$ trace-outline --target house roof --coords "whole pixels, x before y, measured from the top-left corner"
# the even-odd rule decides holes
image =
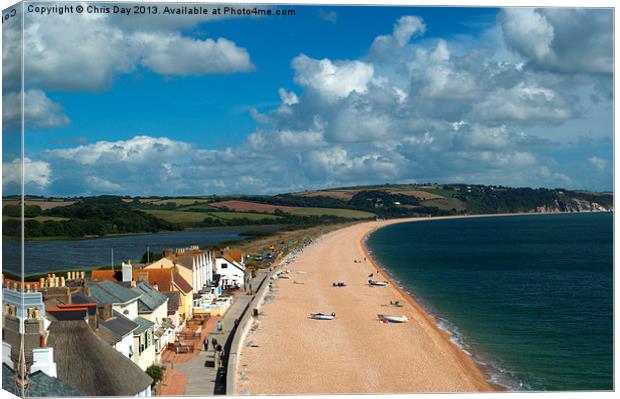
[[[133,277],[136,281],[140,279],[140,273],[147,273],[146,277],[149,284],[153,285],[157,285],[159,291],[167,292],[172,290],[172,268],[163,268],[159,269],[142,269],[133,271]]]
[[[161,337],[168,330],[172,330],[175,328],[174,324],[171,319],[165,317],[162,321],[161,325],[155,332],[155,336],[157,337]]]
[[[57,366],[58,378],[77,389],[86,396],[134,396],[146,389],[153,381],[139,366],[108,344],[92,330],[85,321],[70,320],[72,321],[53,321],[49,328],[48,345],[54,348],[55,361]]]
[[[71,300],[73,304],[83,304],[96,303],[95,299],[89,296],[88,296],[81,292],[76,292],[78,293],[74,293],[71,297]]]
[[[245,267],[241,264],[233,259],[227,255],[225,255],[221,258],[227,261],[233,266],[237,268],[242,271],[245,271]]]
[[[243,257],[244,253],[240,250],[236,249],[232,249],[228,251],[226,255],[227,256],[234,261],[239,263],[243,261]]]
[[[90,296],[101,306],[106,304],[125,303],[139,298],[140,294],[133,291],[117,283],[109,281],[86,282],[86,286],[90,289]]]
[[[91,273],[91,280],[110,281],[122,281],[122,271],[118,270],[112,270],[104,269],[102,270],[93,270]]]
[[[168,315],[172,314],[178,310],[180,306],[180,293],[175,291],[171,292],[166,292],[162,293],[168,298]]]
[[[57,397],[84,396],[84,394],[57,378],[49,376],[41,371],[37,371],[29,375],[28,397]],[[15,395],[21,398],[21,392],[18,393],[15,383],[15,372],[11,367],[2,362],[2,389]]]
[[[140,281],[136,283],[136,287],[131,288],[131,290],[137,293],[141,294],[138,303],[138,313],[146,312],[150,313],[156,310],[160,306],[166,303],[167,297],[160,292],[152,286],[144,282]]]
[[[198,254],[188,254],[184,255],[178,256],[172,259],[173,263],[178,265],[183,266],[191,270],[194,260]]]
[[[172,272],[173,281],[174,285],[184,293],[187,294],[192,291],[192,286],[182,277],[178,271],[174,270]]]
[[[108,343],[113,344],[117,343],[124,337],[139,328],[139,323],[133,321],[116,311],[113,311],[112,317],[108,319],[99,322],[99,327],[103,329],[102,336]]]
[[[139,316],[132,321],[136,322],[138,325],[138,329],[134,330],[134,334],[140,334],[156,325],[155,324],[155,323],[140,316]]]

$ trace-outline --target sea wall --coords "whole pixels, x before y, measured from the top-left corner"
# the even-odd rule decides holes
[[[242,316],[236,328],[232,342],[228,351],[226,374],[226,395],[237,395],[237,374],[239,359],[243,344],[254,320],[252,309],[259,309],[268,290],[269,285],[268,282],[277,269],[274,269],[274,271],[266,273],[260,283],[255,294],[250,302],[246,306],[242,313]]]

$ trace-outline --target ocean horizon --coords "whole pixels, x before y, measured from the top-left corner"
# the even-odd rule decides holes
[[[581,213],[575,214],[507,216],[437,220],[396,224],[382,228],[371,234],[367,241],[368,248],[375,260],[438,321],[438,327],[452,334],[451,341],[476,360],[487,372],[490,381],[511,390],[544,391],[613,390],[613,215],[608,213]]]

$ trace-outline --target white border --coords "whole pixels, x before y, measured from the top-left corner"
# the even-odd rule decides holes
[[[614,23],[616,14],[615,2],[610,0],[566,1],[540,0],[535,1],[493,0],[480,0],[473,2],[462,0],[428,0],[424,1],[390,0],[383,2],[364,0],[339,0],[335,1],[323,0],[297,0],[291,1],[273,0],[269,1],[261,0],[238,0],[210,1],[194,1],[194,3],[217,4],[252,4],[313,5],[373,5],[386,6],[390,5],[399,6],[458,6],[481,7],[513,7],[517,6],[550,7],[603,7],[614,8]],[[594,397],[611,398],[616,396],[615,392],[573,392],[517,393],[504,393],[464,394],[431,394],[397,395],[397,397],[410,398],[477,398],[500,399],[505,397],[534,399],[539,398],[574,398],[585,399]],[[617,376],[620,365],[615,350],[620,324],[615,314],[619,301],[615,293],[618,280],[615,272],[616,264],[615,250],[620,243],[620,238],[614,234],[614,387],[618,382]],[[615,114],[618,108],[615,97],[618,87],[615,77],[617,66],[614,59],[614,156],[620,145],[615,139],[618,124]],[[189,3],[192,1],[170,0],[158,0],[142,1],[118,0],[119,3]],[[362,395],[334,395],[316,396],[308,395],[303,398],[336,398],[341,399],[360,398]],[[9,0],[0,0],[0,5],[3,10],[19,2]],[[620,178],[616,171],[616,165],[614,160],[614,189],[618,184]],[[374,398],[391,399],[396,395],[369,395]],[[614,31],[614,54],[618,54],[618,42]],[[614,233],[619,225],[614,213]],[[614,200],[615,209],[619,209],[617,196]],[[0,139],[0,163],[2,159],[2,143]],[[52,3],[66,3],[79,1],[55,1]],[[278,396],[282,398],[295,398],[295,396]],[[0,64],[0,83],[2,74],[2,69]],[[2,188],[0,183],[0,197],[2,194]],[[0,34],[0,46],[2,41]],[[2,102],[0,95],[0,107]],[[2,229],[0,224],[0,235]]]

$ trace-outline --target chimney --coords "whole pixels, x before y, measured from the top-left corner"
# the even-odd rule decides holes
[[[61,287],[65,287],[65,277],[60,277],[60,285]]]
[[[80,273],[80,278],[83,279],[85,278],[85,273],[86,272],[82,271]]]
[[[147,283],[149,283],[149,276],[148,272],[147,272],[142,271],[138,273],[138,279],[139,281],[143,281]]]
[[[130,261],[126,261],[128,263],[122,262],[122,281],[125,282],[131,282],[132,280],[132,271],[133,269]]]
[[[105,304],[104,307],[100,308],[99,310],[99,314],[102,320],[105,320],[110,318],[111,316],[112,318],[112,305],[110,304]]]
[[[158,285],[159,284],[155,283],[154,282],[153,287],[155,290],[159,290]]]
[[[42,276],[39,280],[39,283],[41,287],[45,287],[45,280]]]

